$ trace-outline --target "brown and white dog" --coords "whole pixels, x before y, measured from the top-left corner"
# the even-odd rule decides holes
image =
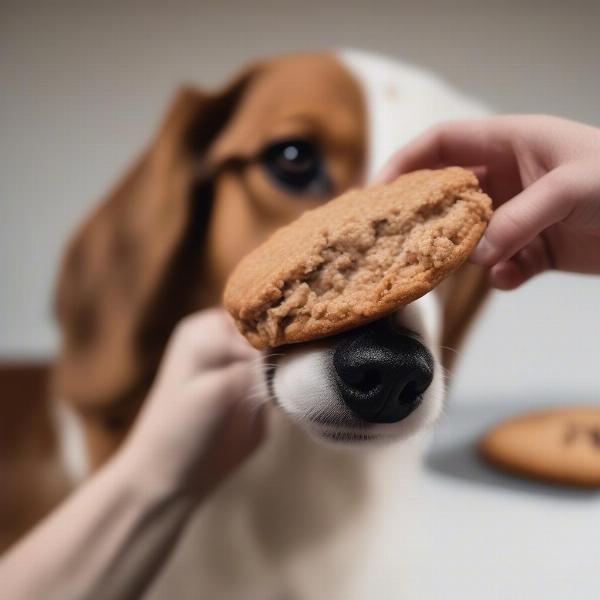
[[[219,303],[225,281],[236,262],[278,227],[350,187],[368,182],[394,150],[437,121],[485,114],[484,108],[423,71],[358,50],[288,55],[252,64],[221,91],[209,94],[191,86],[180,90],[155,136],[131,169],[80,229],[68,247],[59,280],[57,306],[63,341],[54,376],[56,395],[69,410],[61,419],[62,453],[74,479],[99,466],[116,450],[128,431],[153,380],[167,340],[176,324],[188,313]],[[419,464],[425,432],[440,413],[444,396],[443,371],[487,289],[483,273],[468,264],[433,292],[397,313],[393,319],[417,344],[396,343],[392,326],[367,336],[362,328],[353,333],[353,347],[369,371],[393,368],[393,364],[371,364],[373,346],[385,345],[391,353],[415,352],[428,356],[434,370],[430,384],[411,409],[379,423],[360,414],[350,418],[331,357],[341,349],[336,339],[284,349],[278,356],[266,356],[264,370],[278,407],[272,411],[269,437],[263,448],[198,511],[173,558],[148,595],[152,598],[261,598],[397,598],[401,539],[392,534],[407,522],[409,511],[402,482],[410,481]],[[369,382],[358,392],[372,392]]]

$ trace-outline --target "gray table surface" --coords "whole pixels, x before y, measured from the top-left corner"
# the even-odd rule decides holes
[[[426,458],[422,508],[426,533],[410,576],[414,596],[422,599],[453,598],[503,598],[585,599],[600,598],[600,492],[564,488],[521,479],[495,471],[481,461],[475,451],[476,440],[490,426],[508,417],[532,409],[557,405],[549,398],[501,399],[482,397],[468,399],[452,398],[434,436],[433,444]],[[592,398],[581,398],[578,403],[594,403]]]

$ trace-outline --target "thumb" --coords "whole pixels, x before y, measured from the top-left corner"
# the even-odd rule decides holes
[[[492,266],[501,261],[506,261],[526,246],[548,227],[565,219],[573,209],[574,201],[572,190],[565,182],[564,169],[560,168],[547,174],[496,210],[484,235],[470,257],[471,262],[485,266]]]
[[[499,262],[492,267],[489,276],[490,283],[495,287],[502,290],[510,290],[518,287],[536,275],[552,268],[552,257],[546,242],[543,236],[539,235],[532,241],[508,260]]]

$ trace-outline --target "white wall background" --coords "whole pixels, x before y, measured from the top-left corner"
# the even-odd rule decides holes
[[[550,112],[600,125],[600,1],[553,0],[414,0],[410,1],[297,0],[293,3],[225,0],[65,1],[0,0],[0,358],[47,356],[57,342],[50,311],[50,293],[60,252],[66,237],[148,138],[173,90],[184,80],[213,85],[226,78],[249,57],[291,50],[351,46],[384,52],[431,68],[501,112]],[[590,598],[597,597],[599,516],[598,497],[544,488],[493,475],[475,460],[471,443],[490,424],[531,404],[600,400],[600,279],[553,274],[542,276],[516,292],[496,294],[474,332],[455,381],[453,404],[441,426],[428,465],[423,501],[424,519],[431,531],[431,541],[412,548],[413,563],[398,571],[399,585],[416,588],[407,598],[446,598],[450,589],[460,598]]]
[[[136,153],[153,130],[170,95],[180,82],[196,81],[209,86],[224,80],[250,57],[291,50],[351,46],[387,53],[434,69],[467,92],[486,101],[500,112],[550,112],[600,125],[600,2],[454,0],[431,2],[332,2],[304,0],[286,5],[282,2],[187,2],[182,0],[133,2],[0,2],[0,356],[5,357],[49,356],[57,342],[49,302],[60,251],[68,234]],[[553,274],[545,275],[516,292],[496,295],[475,331],[459,372],[454,393],[468,397],[550,395],[568,400],[599,399],[600,381],[600,279]]]

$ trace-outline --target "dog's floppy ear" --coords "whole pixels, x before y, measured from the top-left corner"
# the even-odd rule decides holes
[[[61,352],[54,374],[56,393],[85,412],[120,406],[126,414],[134,410],[151,382],[167,339],[177,321],[194,309],[199,285],[200,247],[211,204],[211,180],[201,174],[206,166],[203,162],[211,143],[228,120],[255,70],[249,69],[221,93],[209,96],[193,88],[184,88],[176,95],[155,137],[130,170],[76,234],[66,251],[60,272],[55,307],[63,335]]]
[[[488,294],[490,290],[488,280],[487,271],[481,267],[470,263],[465,263],[449,278],[440,285],[440,291],[442,295],[443,311],[443,322],[441,343],[442,351],[442,363],[446,369],[451,370],[457,355],[457,351],[469,327]]]

